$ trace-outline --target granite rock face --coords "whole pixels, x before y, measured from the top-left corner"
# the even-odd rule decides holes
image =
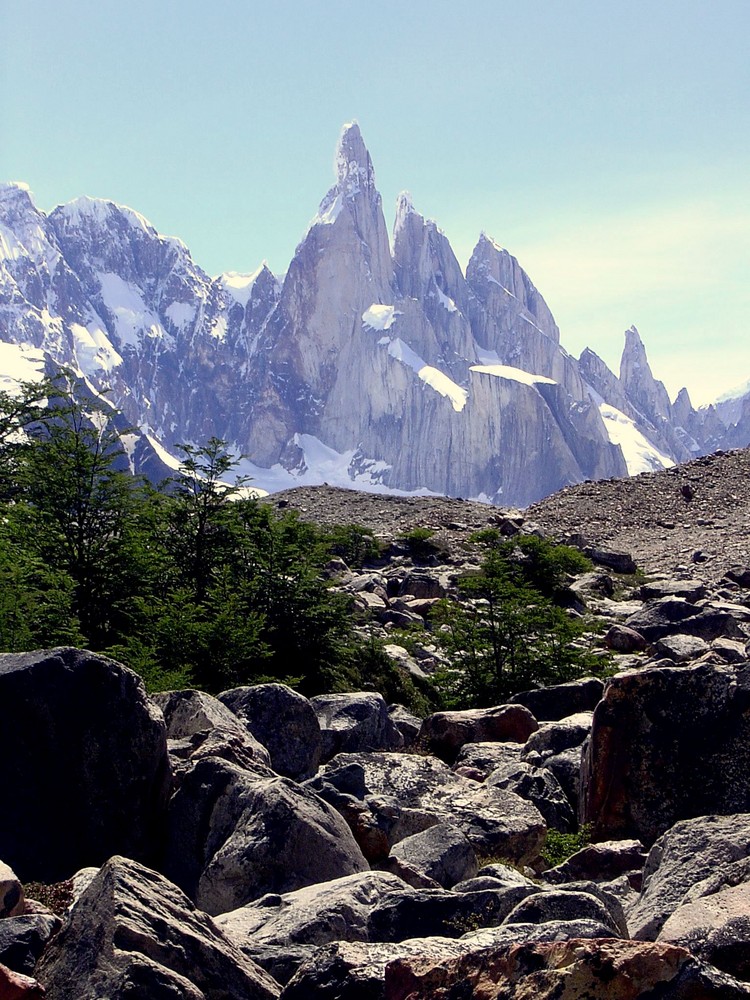
[[[727,884],[731,884],[729,873],[733,865],[746,859],[750,853],[750,813],[724,816],[705,816],[677,823],[652,846],[643,871],[643,886],[640,896],[629,914],[629,924],[632,937],[647,940],[655,940],[666,922],[696,886],[711,877],[718,878],[719,887],[723,884],[725,875]]]
[[[66,647],[38,652],[0,655],[0,727],[13,753],[0,755],[0,781],[7,809],[0,830],[0,855],[21,879],[53,882],[66,878],[84,866],[100,863],[115,852],[125,852],[138,859],[148,860],[157,854],[163,837],[171,778],[165,723],[159,710],[147,699],[141,678],[117,662],[84,650]]]
[[[394,844],[439,823],[449,823],[460,829],[479,854],[503,856],[515,862],[525,863],[538,857],[547,827],[540,813],[533,805],[510,791],[487,787],[453,773],[438,759],[402,753],[360,753],[340,755],[322,769],[317,777],[306,784],[337,808],[346,819],[367,857],[373,861],[384,859]]]
[[[307,699],[284,684],[268,683],[236,688],[220,693],[219,700],[240,718],[250,732],[269,752],[271,766],[278,773],[296,780],[304,780],[315,773],[320,762],[322,747],[320,727],[312,705]]]
[[[678,820],[707,814],[743,812],[747,807],[750,791],[750,703],[746,668],[705,663],[697,666],[652,668],[620,674],[608,680],[603,699],[595,710],[591,737],[583,759],[580,811],[581,821],[591,823],[595,839],[637,838],[649,845]]]
[[[335,810],[309,789],[286,778],[262,776],[239,768],[216,757],[200,760],[184,778],[170,805],[169,832],[164,870],[201,908],[212,915],[230,911],[264,894],[289,892],[304,886],[366,870],[368,866],[346,823]]]
[[[272,1000],[281,992],[276,981],[246,957],[226,938],[207,915],[196,909],[183,893],[159,874],[125,858],[114,857],[101,869],[72,907],[62,928],[44,954],[35,972],[51,998],[78,1000],[118,1000],[133,996],[167,1000],[168,997],[211,998],[218,1000]]]
[[[670,945],[616,940],[571,940],[548,943],[521,944],[511,947],[490,948],[480,954],[439,961],[431,957],[398,959],[385,968],[385,1000],[445,1000],[457,996],[473,996],[507,1000],[606,1000],[634,1000],[639,997],[658,997],[662,1000],[680,1000],[687,997],[704,1000],[739,1000],[750,995],[750,991],[741,983],[692,957],[685,949]]]

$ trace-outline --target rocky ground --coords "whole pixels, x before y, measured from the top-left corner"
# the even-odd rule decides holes
[[[750,561],[750,450],[742,449],[707,456],[662,472],[648,473],[629,479],[582,484],[567,488],[526,510],[527,518],[558,537],[580,533],[592,543],[632,552],[639,565],[647,572],[670,572],[677,566],[690,564],[696,553],[700,553],[701,573],[717,581],[731,564]]]
[[[750,562],[743,518],[748,452],[735,452],[648,477],[574,487],[519,515],[459,500],[379,497],[324,487],[291,491],[267,500],[323,523],[362,523],[388,542],[414,527],[432,527],[441,545],[418,565],[398,543],[370,567],[330,566],[333,584],[352,594],[370,629],[394,640],[393,629],[411,621],[428,624],[431,602],[454,591],[456,577],[476,555],[467,536],[492,524],[509,536],[528,526],[575,540],[593,554],[597,568],[571,583],[579,606],[602,622],[601,649],[610,649],[616,674],[518,694],[506,705],[416,717],[371,691],[306,698],[281,684],[262,684],[211,695],[186,690],[147,697],[137,676],[110,659],[74,649],[0,655],[0,784],[5,805],[0,839],[0,998],[252,1000],[435,1000],[474,996],[494,1000],[612,1000],[750,997]],[[550,844],[584,827],[592,841],[560,864],[551,859]],[[406,672],[430,673],[431,653],[417,659],[393,641],[388,650]]]
[[[670,572],[679,566],[690,565],[695,554],[701,553],[702,573],[717,581],[731,564],[750,561],[750,450],[743,449],[707,456],[662,472],[646,473],[633,478],[585,483],[567,488],[523,511],[528,526],[536,525],[556,539],[579,535],[591,544],[630,552],[645,572]],[[323,525],[358,523],[372,528],[377,536],[386,540],[421,525],[432,528],[452,548],[458,548],[474,530],[494,525],[510,511],[463,499],[436,497],[395,497],[325,486],[295,488],[269,496],[267,502],[298,511],[303,518]]]

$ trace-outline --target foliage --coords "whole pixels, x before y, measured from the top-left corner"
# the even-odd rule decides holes
[[[433,556],[445,555],[445,548],[435,537],[435,530],[425,527],[416,527],[398,536],[398,541],[407,548],[410,556],[417,561],[424,561]]]
[[[184,445],[182,468],[158,490],[131,476],[116,425],[117,411],[64,378],[54,383],[25,387],[13,398],[0,393],[0,649],[16,650],[70,643],[109,653],[141,673],[150,690],[196,685],[212,693],[239,684],[276,680],[291,683],[307,696],[331,690],[373,689],[423,715],[437,707],[496,704],[520,688],[569,679],[589,665],[578,642],[583,628],[555,604],[568,574],[585,567],[580,554],[530,536],[505,541],[496,533],[483,533],[486,554],[481,572],[462,581],[462,601],[439,604],[425,641],[438,643],[451,665],[433,684],[416,681],[386,655],[381,644],[355,633],[351,598],[331,589],[322,570],[333,553],[355,566],[379,556],[381,547],[370,530],[356,523],[321,530],[255,499],[234,476],[236,460],[222,440],[212,437],[205,446]],[[416,560],[434,556],[442,551],[430,528],[414,528],[400,538]],[[53,397],[45,407],[42,391]]]
[[[565,833],[553,828],[548,829],[544,847],[541,853],[541,857],[548,869],[561,864],[574,854],[591,843],[591,829],[589,825],[583,825],[578,832],[570,833]]]
[[[483,544],[486,548],[485,565],[490,566],[496,575],[500,572],[520,584],[528,584],[546,596],[555,599],[560,597],[564,589],[568,575],[575,575],[592,570],[592,562],[579,550],[570,546],[557,544],[533,534],[519,535],[511,539],[504,539],[496,529],[486,529],[471,536],[471,540]]]
[[[23,887],[25,900],[34,900],[41,903],[58,916],[62,917],[73,902],[73,878],[61,882],[50,884],[35,882],[26,882]]]
[[[594,667],[595,663],[584,642],[587,623],[572,617],[554,603],[549,594],[558,594],[565,575],[572,567],[582,565],[574,550],[554,546],[534,536],[525,536],[535,540],[519,550],[524,558],[516,558],[516,549],[492,539],[480,572],[466,577],[460,583],[462,602],[444,601],[435,606],[432,617],[436,636],[452,666],[435,676],[435,682],[446,708],[487,707],[501,703],[518,691],[574,679]]]
[[[339,556],[351,567],[360,568],[366,563],[376,559],[382,554],[382,544],[375,538],[372,530],[357,524],[347,524],[330,527],[323,532],[323,540],[332,555]]]

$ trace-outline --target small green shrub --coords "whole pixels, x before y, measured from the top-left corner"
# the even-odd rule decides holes
[[[374,536],[372,529],[355,524],[335,525],[325,531],[323,538],[324,543],[332,554],[341,558],[351,567],[359,568],[365,563],[376,559],[381,555],[383,546]]]
[[[580,830],[574,833],[565,833],[552,828],[548,830],[544,848],[541,853],[541,857],[545,864],[549,868],[555,867],[565,861],[574,854],[591,843],[591,827],[585,824]]]
[[[433,556],[444,557],[449,553],[446,547],[441,541],[435,539],[436,532],[432,529],[425,527],[416,527],[400,535],[397,540],[406,547],[412,559],[417,561],[426,560]]]

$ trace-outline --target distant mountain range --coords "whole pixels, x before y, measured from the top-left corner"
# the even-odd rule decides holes
[[[80,373],[95,392],[104,391],[142,436],[130,452],[134,469],[157,454],[169,463],[179,443],[201,444],[213,435],[227,440],[258,487],[270,490],[323,482],[391,492],[431,492],[523,506],[577,481],[635,474],[750,442],[750,390],[696,411],[684,388],[672,403],[663,384],[653,377],[638,330],[628,329],[618,378],[589,348],[576,360],[561,347],[559,331],[549,308],[515,257],[482,234],[464,273],[441,229],[418,213],[407,194],[400,195],[390,240],[370,157],[356,123],[342,130],[336,157],[337,176],[282,278],[263,265],[253,274],[226,273],[212,279],[197,266],[182,241],[160,235],[140,213],[108,201],[82,197],[47,214],[37,209],[25,184],[0,184],[0,375],[10,380],[65,365]]]

